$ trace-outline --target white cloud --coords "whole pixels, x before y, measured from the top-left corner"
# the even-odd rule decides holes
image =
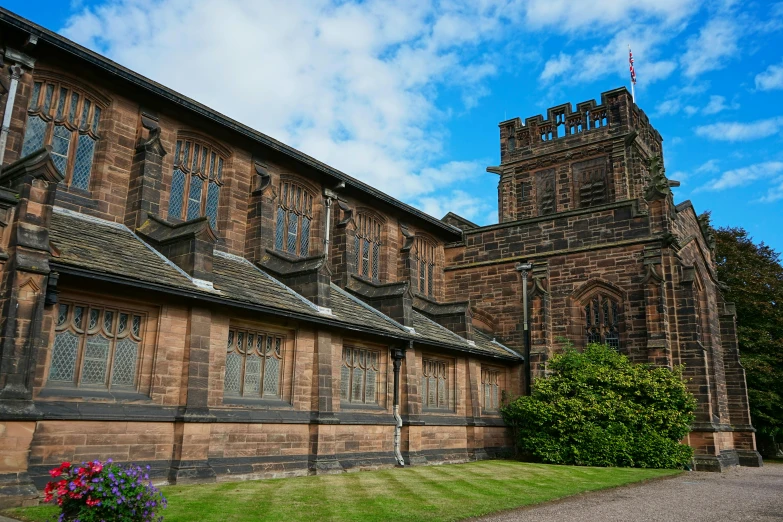
[[[453,190],[448,194],[437,196],[430,196],[418,199],[419,208],[425,212],[438,218],[440,218],[450,211],[455,213],[469,220],[484,222],[491,216],[496,220],[497,218],[496,213],[490,210],[491,206],[485,197],[476,197],[462,190]]]
[[[534,27],[553,27],[559,30],[570,31],[586,27],[591,28],[603,28],[608,25],[621,24],[626,25],[629,20],[652,17],[671,23],[680,20],[693,12],[700,3],[696,0],[637,0],[630,2],[611,0],[576,1],[570,0],[528,0],[525,4],[525,17],[527,22]]]
[[[86,7],[69,19],[61,33],[151,78],[398,197],[409,200],[441,190],[483,174],[483,168],[462,169],[444,160],[445,121],[456,108],[438,105],[438,86],[446,85],[462,95],[463,109],[472,107],[489,92],[487,82],[497,74],[501,56],[481,55],[480,45],[501,38],[507,7],[504,0],[460,4],[418,0],[349,2],[322,0],[299,2],[224,0],[108,0],[98,6]]]
[[[681,58],[680,62],[684,75],[688,77],[695,77],[706,72],[723,68],[728,60],[736,56],[739,52],[738,39],[743,35],[742,28],[737,26],[732,20],[727,18],[714,18],[710,20],[700,29],[699,34],[688,39],[686,51]]]
[[[658,116],[671,115],[678,113],[681,109],[681,105],[679,99],[667,99],[657,105],[655,114]]]
[[[716,114],[728,109],[735,109],[739,107],[735,102],[730,105],[726,105],[726,98],[722,96],[716,95],[711,95],[708,104],[702,109],[702,114],[709,115]]]
[[[699,110],[700,109],[696,107],[691,105],[689,105],[684,108],[684,112],[689,116],[696,114]]]
[[[778,201],[783,200],[783,176],[780,176],[772,181],[772,186],[768,188],[767,192],[764,196],[759,199],[759,202],[770,203]]]
[[[541,80],[546,81],[558,77],[558,76],[570,73],[572,66],[572,61],[571,56],[562,53],[556,58],[552,58],[546,62],[544,69],[540,76]]]
[[[766,91],[769,90],[783,89],[783,63],[776,65],[771,65],[764,71],[755,76],[755,85],[758,90]]]
[[[714,173],[719,171],[718,161],[714,159],[711,159],[701,165],[694,170],[695,174]]]
[[[741,141],[749,141],[768,137],[778,133],[783,127],[783,117],[777,117],[748,123],[738,122],[727,122],[711,124],[698,127],[695,130],[697,135],[718,141],[728,141],[732,142]]]
[[[698,191],[718,191],[745,185],[757,180],[770,178],[774,177],[783,172],[783,162],[779,161],[769,161],[748,166],[724,172],[719,178],[712,179]]]

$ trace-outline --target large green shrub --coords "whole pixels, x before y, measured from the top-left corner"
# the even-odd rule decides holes
[[[553,356],[548,366],[551,375],[533,382],[532,395],[520,397],[501,409],[504,419],[514,430],[518,449],[526,456],[546,463],[561,464],[658,468],[678,468],[687,465],[692,456],[692,448],[679,442],[687,433],[694,419],[695,399],[687,390],[679,368],[673,370],[633,364],[625,357],[605,345],[591,344],[582,353],[570,348],[563,353]]]

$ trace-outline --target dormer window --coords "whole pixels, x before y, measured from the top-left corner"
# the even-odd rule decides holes
[[[225,160],[221,154],[208,145],[191,140],[177,140],[175,154],[168,216],[171,221],[190,220],[203,216],[207,216],[213,229],[217,230],[217,222],[220,192],[223,182],[223,172]]]
[[[311,192],[297,183],[290,181],[282,181],[280,187],[280,195],[276,218],[275,241],[275,250],[299,257],[305,257],[309,255],[311,224],[313,217],[313,196]]]
[[[52,162],[63,175],[65,185],[85,191],[89,190],[90,178],[96,145],[99,138],[98,131],[102,108],[92,99],[67,85],[48,81],[36,81],[33,85],[33,90],[28,109],[28,119],[22,147],[22,157],[26,156],[46,145],[51,145]]]
[[[379,282],[380,265],[381,231],[382,230],[381,223],[373,217],[362,213],[359,213],[355,220],[356,224],[356,228],[354,242],[354,265],[356,268],[356,273],[375,282]]]

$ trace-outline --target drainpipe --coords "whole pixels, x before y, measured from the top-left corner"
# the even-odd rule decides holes
[[[10,130],[11,117],[19,80],[23,74],[23,70],[19,65],[10,66],[11,80],[4,115],[2,122],[2,127],[0,130],[0,169],[2,168],[8,135]]]
[[[345,182],[341,182],[333,189],[324,189],[326,212],[326,217],[324,241],[324,254],[328,260],[330,242],[331,222],[331,209],[332,201],[338,198],[336,191],[345,187]]]
[[[394,381],[393,386],[393,413],[396,424],[395,425],[393,444],[395,458],[399,466],[404,467],[405,465],[400,449],[400,444],[402,420],[399,414],[399,399],[400,373],[401,363],[405,353],[404,349],[396,348],[392,350],[393,364],[393,377]]]

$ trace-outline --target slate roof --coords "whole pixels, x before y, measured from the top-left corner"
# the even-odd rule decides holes
[[[52,246],[52,262],[99,274],[107,274],[125,280],[152,283],[159,287],[185,290],[191,293],[230,301],[240,306],[245,303],[295,314],[302,319],[328,323],[337,326],[426,343],[454,349],[503,358],[520,357],[514,352],[501,346],[482,334],[477,335],[473,344],[413,310],[414,332],[335,285],[331,286],[331,313],[320,308],[249,261],[241,257],[216,251],[213,258],[213,280],[211,288],[203,282],[192,278],[129,230],[126,226],[61,208],[55,206],[51,221],[50,238]]]

